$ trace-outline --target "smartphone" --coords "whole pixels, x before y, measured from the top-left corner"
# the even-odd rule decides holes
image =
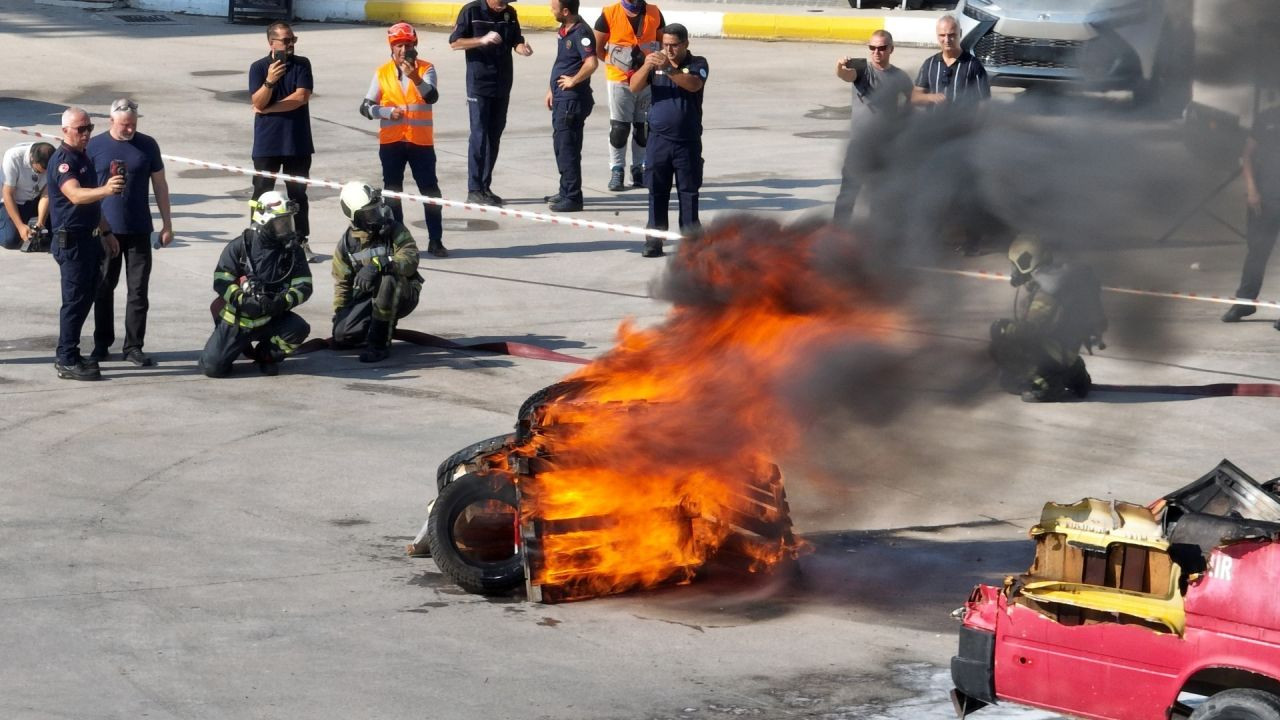
[[[127,172],[126,164],[124,160],[111,160],[110,163],[109,176],[118,176],[125,177]]]
[[[271,59],[274,61],[287,61],[289,55],[288,51],[284,50],[273,50],[271,53]]]
[[[405,60],[411,63],[415,63],[418,57],[418,53],[415,47],[410,47],[405,50],[404,56]]]
[[[852,69],[859,73],[862,73],[866,71],[868,62],[865,58],[851,58],[844,63],[846,68]]]

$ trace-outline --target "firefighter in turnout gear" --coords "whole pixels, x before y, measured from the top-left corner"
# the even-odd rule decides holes
[[[370,363],[382,361],[390,355],[390,344],[396,321],[412,312],[418,304],[423,278],[418,272],[419,250],[408,229],[395,219],[390,208],[377,190],[359,182],[350,182],[343,186],[340,196],[340,205],[351,226],[338,244],[332,259],[334,294],[333,342],[336,347],[367,346],[359,357],[360,362]]]
[[[1048,248],[1036,237],[1016,239],[1010,246],[1009,257],[1013,265],[1011,282],[1018,290],[1014,305],[1014,318],[997,320],[991,327],[990,353],[1000,370],[1000,385],[1006,392],[1019,393],[1025,402],[1058,402],[1073,396],[1083,398],[1088,394],[1092,383],[1079,349],[1106,348],[1101,338],[1108,325],[1101,303],[1101,288],[1092,271],[1087,266],[1056,262]]]
[[[213,287],[218,296],[212,305],[215,327],[201,355],[200,364],[205,376],[224,377],[230,374],[234,360],[243,354],[251,358],[265,375],[278,375],[279,363],[307,338],[311,327],[291,310],[307,300],[313,291],[312,276],[293,221],[298,207],[277,191],[268,191],[252,202],[253,226],[226,246],[215,269]]]

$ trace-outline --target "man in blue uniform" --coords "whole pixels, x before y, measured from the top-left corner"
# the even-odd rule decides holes
[[[107,224],[120,246],[120,254],[111,259],[94,305],[95,327],[92,360],[106,360],[114,340],[114,294],[123,266],[126,272],[127,296],[125,315],[125,340],[122,348],[124,359],[139,367],[153,366],[155,362],[142,350],[149,306],[148,287],[152,264],[151,234],[154,229],[148,199],[153,188],[162,223],[158,241],[165,247],[173,240],[169,192],[159,145],[153,138],[137,131],[137,104],[127,98],[120,98],[110,108],[110,128],[108,133],[93,137],[86,149],[96,168],[99,182],[104,182],[113,174],[124,174],[126,191],[121,195],[106,198],[102,204],[102,211]]]
[[[468,148],[468,202],[501,206],[504,201],[491,190],[492,173],[499,150],[501,135],[505,127],[513,77],[511,50],[523,56],[532,55],[532,49],[526,44],[515,10],[508,5],[511,0],[473,0],[461,8],[449,40],[451,49],[466,51],[466,82],[470,124]]]
[[[580,0],[551,0],[550,5],[553,14],[560,23],[557,40],[557,56],[551,72],[549,89],[546,96],[546,106],[552,113],[553,143],[560,179],[558,193],[548,198],[550,209],[555,212],[579,211],[583,208],[581,157],[584,123],[595,105],[589,78],[598,66],[595,35],[578,14]]]
[[[1260,292],[1268,260],[1280,231],[1280,106],[1273,106],[1256,115],[1242,155],[1242,170],[1245,183],[1247,211],[1247,251],[1240,283],[1235,293],[1238,298],[1256,300]],[[1256,312],[1256,305],[1235,304],[1222,317],[1222,322],[1236,322]],[[1280,320],[1276,320],[1275,328],[1280,331]]]
[[[248,86],[254,111],[254,138],[251,156],[256,170],[306,177],[310,171],[314,149],[309,116],[309,100],[314,89],[312,69],[308,59],[294,54],[297,38],[289,24],[281,21],[268,25],[269,54],[253,63],[249,69]],[[296,226],[300,243],[309,263],[320,261],[309,248],[309,210],[306,183],[285,182],[289,199],[298,207]],[[252,199],[256,200],[275,187],[275,178],[254,176]]]
[[[641,67],[630,79],[632,93],[637,93],[647,86],[652,86],[652,103],[649,115],[650,136],[645,155],[645,178],[649,193],[649,229],[668,230],[668,211],[673,175],[678,194],[680,230],[684,231],[698,226],[698,201],[703,172],[701,149],[703,89],[708,75],[708,65],[705,59],[688,52],[688,31],[682,24],[672,23],[662,29],[661,50],[647,55]],[[658,257],[664,253],[661,238],[650,237],[644,242],[643,257]]]
[[[104,254],[116,255],[119,251],[115,238],[107,231],[101,215],[100,204],[105,197],[123,192],[125,179],[119,176],[111,177],[100,187],[93,163],[85,151],[94,127],[85,110],[72,106],[62,113],[62,144],[50,158],[47,173],[50,213],[50,228],[53,234],[51,253],[60,267],[62,300],[60,311],[60,323],[55,368],[60,379],[99,380],[101,376],[97,363],[86,360],[79,352],[80,334],[97,292]]]

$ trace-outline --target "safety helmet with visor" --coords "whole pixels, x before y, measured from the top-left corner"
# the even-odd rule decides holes
[[[344,214],[355,229],[366,231],[376,230],[393,222],[394,216],[391,210],[384,201],[379,190],[357,180],[345,184],[340,193],[340,205]]]
[[[1013,266],[1013,273],[1010,282],[1015,286],[1022,285],[1030,279],[1033,272],[1047,265],[1051,260],[1051,254],[1047,246],[1036,236],[1021,236],[1012,242],[1008,251],[1008,257]]]
[[[253,207],[252,221],[264,239],[286,245],[293,245],[297,239],[294,218],[299,209],[297,203],[289,200],[279,191],[270,191],[265,193],[252,203]]]
[[[418,37],[415,29],[409,24],[402,21],[391,26],[387,31],[388,45],[393,46],[403,43],[410,43],[416,46],[418,42]]]

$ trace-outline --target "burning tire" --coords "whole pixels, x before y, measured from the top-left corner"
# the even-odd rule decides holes
[[[466,473],[478,473],[491,469],[485,461],[487,457],[512,446],[515,441],[515,433],[508,433],[472,444],[452,454],[439,465],[437,472],[437,488],[438,492],[457,478]]]
[[[511,477],[502,473],[466,473],[444,486],[433,505],[428,518],[427,543],[441,572],[466,591],[486,595],[503,594],[521,585],[525,579],[518,541],[516,488]]]
[[[1280,720],[1280,698],[1265,691],[1249,689],[1232,689],[1213,695],[1200,705],[1191,716],[1191,720]]]
[[[543,388],[530,396],[523,402],[518,411],[517,416],[516,435],[517,439],[524,439],[523,433],[527,431],[531,415],[537,407],[546,403],[567,397],[588,387],[588,382],[584,380],[565,380]]]

